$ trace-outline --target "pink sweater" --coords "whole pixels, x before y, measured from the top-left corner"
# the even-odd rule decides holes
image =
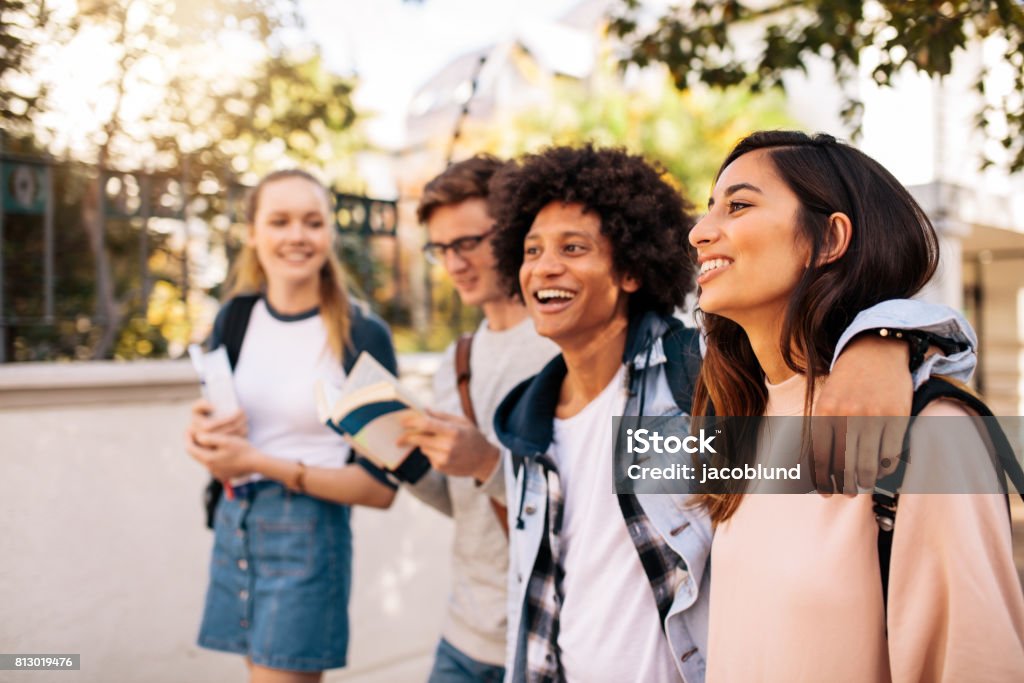
[[[707,682],[796,681],[1024,681],[1024,598],[1014,567],[1005,499],[1002,495],[901,495],[889,583],[888,639],[877,552],[877,529],[870,496],[747,495],[734,515],[717,528],[713,544]],[[805,380],[799,375],[778,385],[770,385],[766,415],[802,415]],[[959,404],[941,400],[929,406],[921,415],[966,416]],[[960,434],[963,443],[947,444],[958,453],[985,447],[977,433],[969,429]],[[923,432],[911,441],[911,457],[937,447]]]

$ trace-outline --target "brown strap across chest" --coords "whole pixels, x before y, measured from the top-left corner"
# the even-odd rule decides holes
[[[470,363],[471,348],[474,335],[471,332],[460,336],[456,344],[455,361],[457,384],[461,405],[464,414],[476,427],[478,424],[470,394],[470,380],[471,376]]]
[[[472,403],[470,392],[470,382],[471,376],[470,361],[473,333],[467,333],[460,336],[456,343],[455,356],[455,366],[458,392],[463,413],[475,426],[479,426]],[[506,537],[508,536],[508,527],[506,507],[488,495],[488,499],[502,529]]]

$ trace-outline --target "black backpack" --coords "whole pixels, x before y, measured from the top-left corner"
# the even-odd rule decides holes
[[[887,604],[889,573],[894,529],[900,488],[906,472],[906,459],[901,457],[894,472],[878,481],[873,496],[873,508],[879,528],[878,539],[878,552],[883,593],[883,601]],[[983,417],[993,417],[991,410],[977,397],[965,390],[939,377],[933,377],[914,393],[911,414],[911,423],[929,403],[941,398],[949,398],[960,402]],[[1024,472],[1006,435],[995,420],[988,419],[984,422],[995,453],[997,462],[1004,474],[1009,477],[1018,493],[1024,500]],[[903,445],[903,453],[907,452],[909,445],[910,423],[908,425]]]

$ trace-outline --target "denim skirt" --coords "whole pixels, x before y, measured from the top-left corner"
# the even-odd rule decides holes
[[[247,655],[255,665],[284,670],[311,672],[345,666],[349,633],[347,608],[350,594],[352,550],[349,507],[322,501],[290,491],[276,482],[259,481],[240,487],[233,501],[223,497],[217,508],[214,527],[215,539],[207,594],[198,643],[205,648]]]

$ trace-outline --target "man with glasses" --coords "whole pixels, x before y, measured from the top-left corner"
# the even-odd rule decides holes
[[[492,156],[479,155],[453,165],[426,185],[416,214],[430,236],[423,250],[429,262],[443,265],[464,305],[481,307],[484,318],[473,337],[449,346],[434,379],[435,409],[407,419],[403,443],[417,446],[430,459],[433,469],[408,488],[415,496],[454,519],[453,584],[446,618],[430,678],[431,683],[503,680],[505,655],[508,547],[504,504],[504,477],[492,421],[500,400],[519,383],[538,372],[558,351],[553,343],[537,335],[520,298],[510,296],[498,277],[491,245],[494,223],[488,208],[488,182],[503,163]],[[469,387],[460,392],[460,380]]]

